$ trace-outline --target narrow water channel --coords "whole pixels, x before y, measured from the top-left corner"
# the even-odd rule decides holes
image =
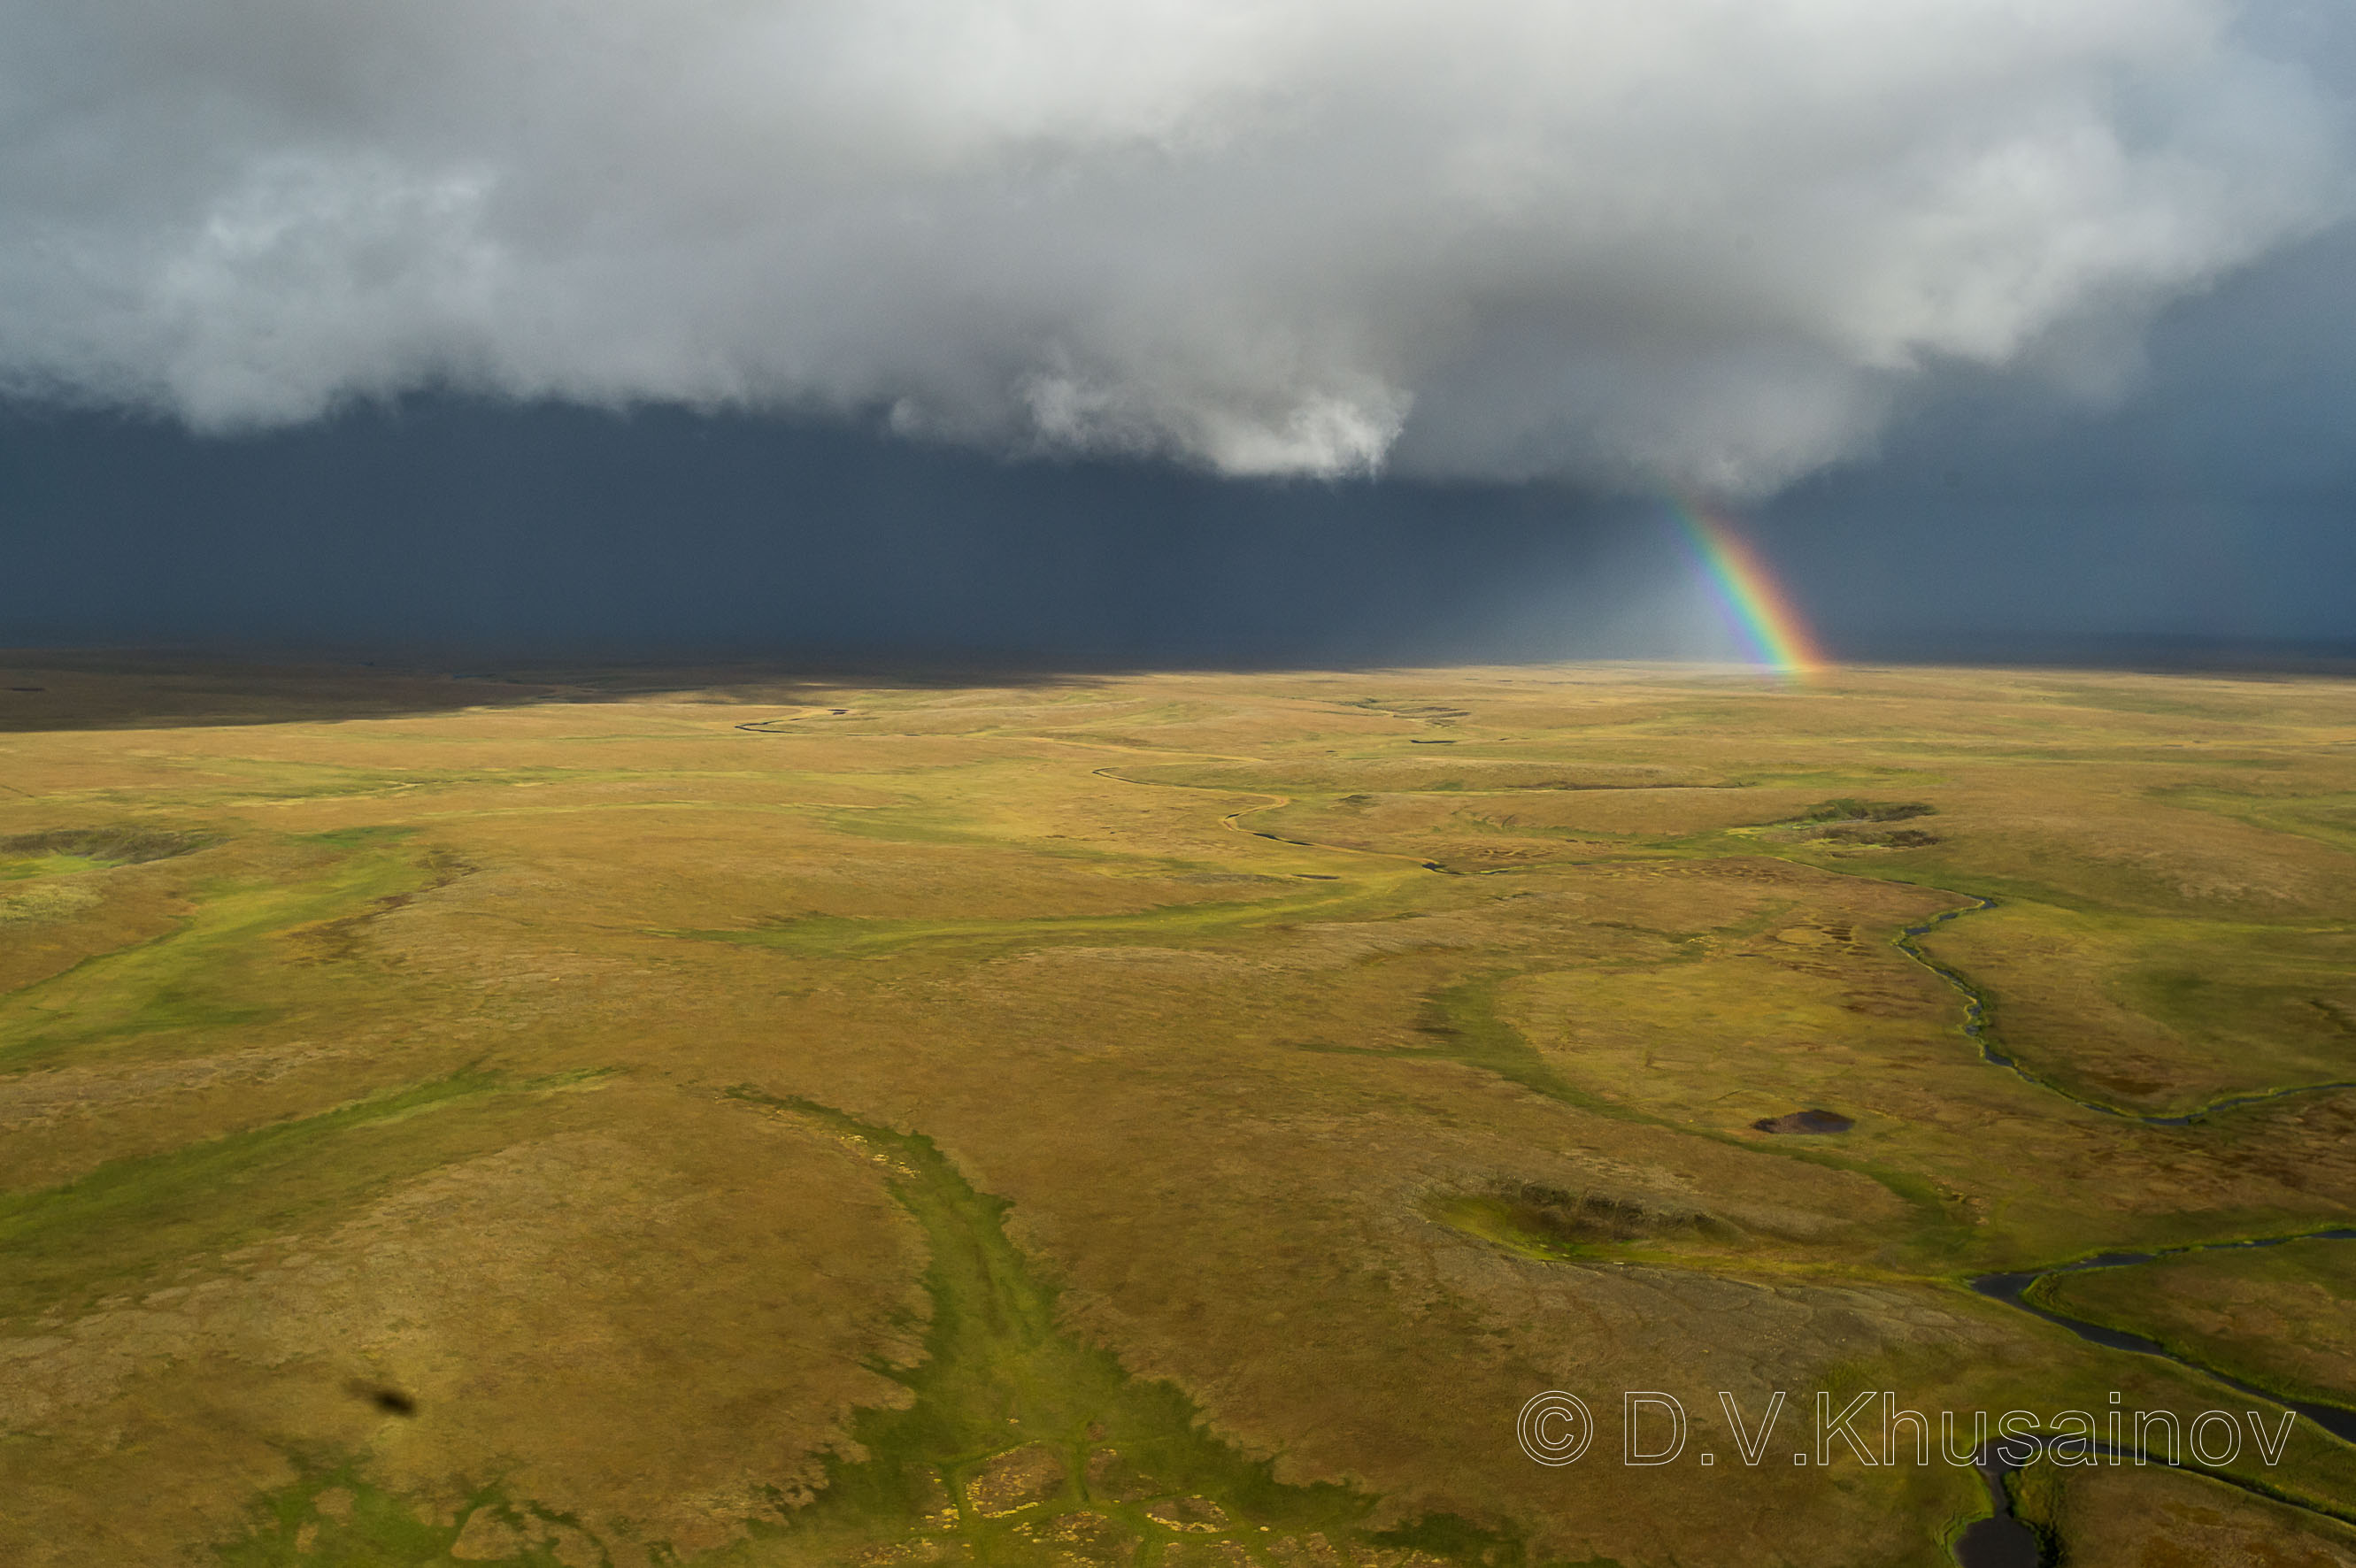
[[[2338,1228],[2287,1236],[2216,1243],[2155,1252],[2105,1253],[2042,1270],[1984,1275],[1971,1281],[1973,1289],[2058,1325],[2096,1345],[2157,1357],[2200,1373],[2231,1389],[2295,1411],[2341,1440],[2356,1445],[2356,1410],[2331,1404],[2295,1399],[2257,1387],[2208,1365],[2186,1357],[2148,1338],[2063,1315],[2028,1298],[2028,1291],[2040,1280],[2052,1275],[2141,1264],[2193,1253],[2270,1247],[2302,1241],[2356,1241],[2356,1228]]]
[[[1997,908],[1994,899],[1976,898],[1971,905],[1944,912],[1921,923],[1903,927],[1893,944],[1958,993],[1964,1000],[1963,1032],[1971,1039],[1985,1061],[2008,1071],[2024,1082],[2094,1113],[2150,1126],[2184,1126],[2220,1113],[2295,1095],[2356,1088],[2356,1080],[2304,1084],[2222,1098],[2185,1113],[2168,1115],[2136,1111],[2076,1093],[2028,1069],[1998,1047],[1989,1031],[1988,1004],[1985,996],[1958,972],[1928,956],[1919,941],[1938,926],[1965,915]]]
[[[2142,1264],[2190,1253],[2276,1246],[2300,1241],[2356,1241],[2356,1228],[2338,1228],[2290,1236],[2217,1243],[2149,1253],[2109,1253],[2042,1270],[1991,1274],[1972,1279],[1972,1288],[2063,1328],[2092,1343],[2169,1360],[2240,1392],[2293,1411],[2343,1441],[2356,1445],[2356,1410],[2288,1397],[2258,1387],[2176,1352],[2148,1338],[2061,1314],[2028,1298],[2028,1292],[2041,1279],[2057,1275]],[[2045,1545],[2037,1533],[2013,1515],[2006,1479],[2019,1469],[2001,1452],[2002,1445],[1992,1445],[1975,1460],[1990,1498],[1991,1517],[1970,1525],[1955,1541],[1954,1551],[1959,1568],[2040,1568]],[[2108,1455],[2110,1445],[2097,1442],[2094,1450]]]
[[[1960,1568],[2040,1568],[2044,1559],[2043,1541],[2035,1531],[2014,1515],[2006,1479],[2018,1469],[2006,1464],[1993,1451],[1993,1445],[1976,1458],[1975,1464],[1988,1492],[1991,1516],[1967,1526],[1954,1543],[1954,1555]]]

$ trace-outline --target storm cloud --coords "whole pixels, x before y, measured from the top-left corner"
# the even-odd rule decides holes
[[[407,391],[842,416],[996,452],[1164,456],[1225,475],[1402,474],[1762,493],[1869,445],[1908,389],[1944,366],[2008,368],[2098,391],[2131,374],[2139,328],[2159,307],[2348,211],[2341,103],[2222,0],[431,0],[372,6],[284,0],[7,0],[0,11],[0,388],[20,399],[166,411],[207,431],[282,425]]]

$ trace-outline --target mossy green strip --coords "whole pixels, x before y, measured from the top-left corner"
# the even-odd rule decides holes
[[[470,1543],[466,1562],[498,1561],[515,1568],[558,1568],[582,1560],[577,1554],[557,1555],[554,1527],[577,1532],[577,1520],[568,1516],[515,1505],[497,1485],[480,1488],[452,1512],[453,1523],[440,1523],[438,1514],[423,1517],[413,1504],[370,1483],[354,1461],[331,1467],[324,1461],[307,1463],[297,1455],[306,1472],[302,1479],[263,1499],[256,1527],[245,1539],[216,1549],[222,1568],[435,1568],[461,1562],[455,1552],[469,1516],[487,1510],[522,1544],[509,1555],[487,1559]]]
[[[1085,1345],[1057,1326],[1055,1289],[1039,1278],[1003,1232],[1004,1201],[977,1191],[926,1137],[867,1124],[824,1106],[742,1089],[738,1097],[802,1115],[881,1157],[891,1194],[922,1227],[932,1255],[923,1281],[933,1307],[922,1362],[912,1368],[879,1367],[915,1396],[906,1409],[863,1412],[852,1430],[865,1458],[830,1464],[821,1494],[781,1531],[766,1531],[730,1559],[746,1563],[769,1561],[768,1544],[843,1561],[872,1546],[928,1537],[981,1564],[1041,1564],[1074,1561],[1055,1532],[1081,1526],[1123,1546],[1103,1560],[1150,1564],[1180,1540],[1231,1541],[1256,1563],[1286,1561],[1312,1533],[1338,1544],[1371,1541],[1363,1525],[1375,1499],[1338,1485],[1282,1485],[1268,1462],[1248,1459],[1206,1432],[1194,1404],[1173,1385],[1131,1378],[1110,1352]],[[1439,1551],[1448,1560],[1504,1564],[1522,1562],[1519,1542],[1466,1529],[1456,1532],[1483,1549],[1469,1555]],[[1004,1477],[1028,1464],[1040,1480],[1011,1491]],[[1445,1522],[1430,1524],[1435,1542],[1449,1532]]]
[[[1115,941],[1126,937],[1162,940],[1274,923],[1310,915],[1332,920],[1382,905],[1392,883],[1404,879],[1404,873],[1379,874],[1375,889],[1347,886],[1257,901],[1179,903],[1124,913],[1000,920],[916,921],[813,916],[744,930],[666,930],[655,934],[776,949],[809,957],[850,957],[879,955],[918,944],[1023,946],[1068,940]]]
[[[217,880],[197,890],[198,908],[182,925],[160,937],[90,959],[60,975],[11,995],[0,1021],[0,1072],[48,1064],[77,1051],[150,1035],[250,1027],[275,1017],[301,987],[301,976],[272,939],[294,928],[365,910],[374,902],[428,885],[435,870],[405,853],[356,850],[337,843],[338,857],[314,875],[294,881]]]
[[[109,1288],[150,1277],[176,1259],[214,1254],[343,1210],[403,1177],[473,1149],[482,1130],[437,1126],[419,1136],[356,1138],[351,1135],[411,1115],[496,1093],[506,1085],[490,1074],[465,1072],[303,1118],[271,1125],[158,1155],[113,1161],[67,1185],[0,1196],[0,1321],[101,1295]]]

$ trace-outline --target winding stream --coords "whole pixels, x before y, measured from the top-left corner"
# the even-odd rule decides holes
[[[2278,1237],[2203,1243],[2153,1252],[2105,1253],[2041,1270],[1987,1274],[1972,1279],[1972,1289],[2062,1327],[2091,1343],[2159,1358],[2197,1372],[2235,1391],[2297,1412],[2341,1440],[2356,1445],[2356,1410],[2289,1397],[2256,1386],[2178,1353],[2155,1339],[2063,1315],[2028,1298],[2028,1292],[2041,1279],[2059,1275],[2139,1264],[2195,1253],[2268,1247],[2301,1241],[2356,1241],[2356,1228],[2340,1227]]]
[[[2058,1312],[2029,1298],[2029,1292],[2043,1279],[2059,1275],[2141,1264],[2190,1253],[2272,1246],[2309,1240],[2356,1241],[2356,1228],[2340,1227],[2285,1236],[2211,1243],[2154,1251],[2108,1253],[2039,1270],[1990,1273],[1971,1279],[1972,1289],[2050,1322],[2093,1344],[2165,1360],[2232,1390],[2296,1412],[2342,1441],[2356,1444],[2356,1409],[2291,1398],[2263,1389],[2172,1350],[2158,1340]],[[2177,1115],[2140,1112],[2083,1096],[2028,1069],[1997,1047],[1991,1036],[1987,997],[1961,974],[1928,956],[1919,940],[1947,921],[1997,907],[1996,901],[1984,897],[1903,929],[1893,944],[1959,994],[1964,1001],[1963,1032],[1971,1039],[1985,1061],[2011,1072],[2024,1082],[2097,1114],[2149,1126],[2183,1127],[2221,1112],[2297,1094],[2355,1087],[2349,1081],[2308,1084],[2221,1099]],[[1958,1568],[2039,1568],[2046,1560],[2044,1540],[2013,1514],[2006,1480],[2019,1468],[1998,1452],[1983,1452],[1976,1463],[1990,1499],[1991,1516],[1968,1527],[1953,1544]],[[2233,1477],[2212,1477],[2251,1490]]]
[[[1984,1061],[2007,1070],[2024,1082],[2098,1114],[2152,1126],[2184,1126],[2222,1112],[2305,1093],[2356,1088],[2356,1081],[2339,1081],[2298,1085],[2220,1099],[2186,1113],[2172,1115],[2139,1112],[2079,1094],[2022,1066],[2016,1059],[1998,1049],[1991,1037],[1987,997],[1958,972],[1932,959],[1920,946],[1920,939],[1945,922],[1998,907],[1993,899],[1964,894],[1950,895],[1974,898],[1972,904],[1941,912],[1922,923],[1903,927],[1892,944],[1954,989],[1965,1000],[1963,1032],[1973,1040]]]
[[[2008,1437],[1987,1445],[1975,1455],[1972,1464],[1986,1487],[1990,1501],[1991,1516],[1969,1524],[1952,1542],[1952,1553],[1960,1568],[2050,1568],[2066,1558],[2048,1553],[2048,1538],[2018,1517],[2013,1509],[2007,1481],[2044,1452],[2064,1442],[2114,1464],[2155,1462],[2136,1448],[2078,1435],[2038,1433]],[[2161,1459],[2162,1467],[2191,1473],[2282,1505],[2347,1522],[2347,1516],[2277,1494],[2231,1474],[2191,1464],[2170,1464]],[[2025,1459],[2017,1461],[2009,1451],[2018,1445],[2029,1450]]]
[[[1971,1279],[1971,1288],[2061,1327],[2091,1343],[2168,1360],[2237,1392],[2297,1413],[2344,1442],[2356,1443],[2356,1410],[2285,1396],[2258,1387],[2186,1357],[2148,1338],[2062,1314],[2028,1298],[2028,1292],[2041,1280],[2058,1275],[2141,1264],[2191,1253],[2269,1247],[2302,1241],[2356,1241],[2356,1228],[2336,1228],[2285,1236],[2195,1244],[2154,1252],[2105,1253],[2040,1270],[1988,1274]],[[1975,1460],[1990,1499],[1991,1516],[1968,1527],[1954,1541],[1954,1552],[1960,1568],[2039,1568],[2046,1560],[2040,1534],[2013,1516],[2006,1479],[2020,1468],[2002,1452],[2003,1445],[1992,1445]],[[2200,1470],[2212,1478],[2263,1496],[2274,1495],[2232,1476]],[[2097,1441],[2094,1451],[2109,1455],[2110,1445]],[[2294,1506],[2308,1507],[2295,1499],[2275,1498]]]
[[[2356,1241],[2356,1227],[2337,1227],[2283,1236],[2210,1243],[2144,1252],[2110,1252],[2044,1269],[1986,1274],[1969,1281],[1975,1291],[2051,1322],[2095,1345],[2162,1359],[2234,1391],[2296,1412],[2343,1442],[2356,1444],[2356,1409],[2290,1397],[2258,1387],[2140,1335],[2069,1316],[2029,1298],[2029,1293],[2042,1279],[2065,1274],[2136,1265],[2192,1253],[2276,1246],[2297,1241]],[[1958,993],[1964,1000],[1963,1029],[1987,1062],[2089,1111],[2148,1126],[2183,1127],[2219,1113],[2298,1094],[2356,1087],[2356,1083],[2340,1081],[2230,1096],[2176,1115],[2140,1112],[2081,1095],[2029,1070],[1997,1047],[1991,1035],[1987,997],[1961,974],[1928,956],[1919,940],[1945,922],[1997,907],[1995,900],[1982,897],[1902,930],[1893,944]],[[1962,1568],[2036,1568],[2043,1547],[2035,1532],[2012,1516],[2003,1479],[2019,1467],[1983,1454],[1979,1467],[1991,1499],[1992,1517],[1969,1528],[1954,1545]]]

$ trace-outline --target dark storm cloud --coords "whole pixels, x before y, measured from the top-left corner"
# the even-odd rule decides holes
[[[1170,455],[1226,475],[1545,475],[1757,493],[1863,448],[1926,367],[2026,368],[2083,388],[2122,381],[2138,327],[2161,304],[2329,222],[2346,205],[2338,110],[2299,60],[2316,53],[2312,6],[2245,11],[2222,0],[426,0],[374,7],[278,0],[0,0],[0,377],[22,397],[163,410],[209,430],[305,421],[348,400],[434,387],[523,399],[850,413],[1000,452]]]
[[[1758,519],[1819,617],[1839,629],[1848,646],[1933,645],[1951,657],[2076,631],[2346,643],[2356,632],[2356,227],[2345,226],[2276,255],[2163,315],[2127,396],[2094,401],[1990,375],[1950,377],[1887,432],[1876,459],[1812,477],[1778,496]]]
[[[820,425],[658,409],[620,416],[573,408],[425,400],[235,438],[204,437],[166,422],[82,414],[0,415],[0,646],[98,642],[463,651],[467,658],[530,653],[769,655],[849,659],[1243,665],[1714,652],[1677,585],[1674,541],[1553,487],[1228,480],[1121,462],[1013,463]]]

